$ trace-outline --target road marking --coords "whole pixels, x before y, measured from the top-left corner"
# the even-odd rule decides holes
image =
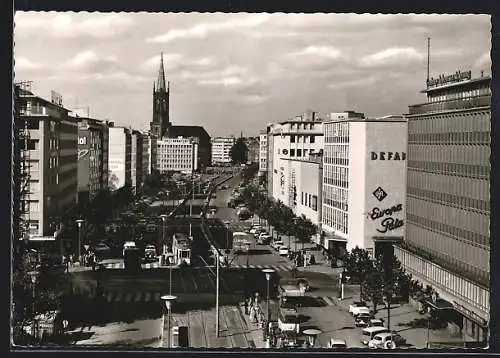
[[[134,302],[139,302],[141,297],[142,292],[141,294],[141,292],[137,292],[135,296]]]
[[[261,265],[256,265],[257,268],[261,269],[264,267]]]
[[[330,298],[326,296],[322,297],[321,297],[328,305],[329,306],[334,306],[334,302],[330,300]]]
[[[155,293],[154,296],[154,301],[157,302],[161,300],[161,293]]]
[[[125,297],[125,302],[130,302],[132,298],[133,294],[131,293],[127,293]]]
[[[145,298],[144,300],[145,302],[149,302],[151,298],[151,294],[150,292],[146,292],[145,294]]]
[[[249,265],[249,268],[253,269],[256,268],[255,265]]]
[[[122,300],[123,296],[123,292],[118,292],[118,293],[115,298],[114,301],[116,302],[120,302]]]

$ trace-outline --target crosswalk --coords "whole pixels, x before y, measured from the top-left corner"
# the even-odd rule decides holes
[[[134,292],[112,291],[110,292],[105,292],[104,296],[107,302],[112,303],[143,304],[152,303],[157,302],[155,303],[161,302],[161,296],[165,294],[165,292],[138,291]],[[312,298],[319,301],[323,301],[326,306],[336,306],[335,302],[336,298],[332,296],[309,296]]]
[[[232,264],[228,269],[272,269],[276,271],[291,271],[293,268],[293,266],[288,264],[277,265],[265,264],[252,264],[246,265]],[[106,269],[124,269],[124,262],[115,262],[113,263],[107,263],[103,264]],[[143,269],[147,270],[150,269],[161,268],[159,262],[155,262],[151,263],[145,263],[141,265]],[[204,268],[203,266],[199,268]],[[209,267],[213,267],[213,265]]]
[[[290,271],[293,269],[293,265],[286,264],[280,265],[261,264],[261,265],[257,264],[251,265],[253,264],[245,265],[241,265],[235,264],[237,265],[231,265],[230,268],[235,269],[272,269],[276,271]]]

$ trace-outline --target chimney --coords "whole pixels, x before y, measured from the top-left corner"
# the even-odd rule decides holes
[[[484,75],[484,70],[481,70],[481,77],[485,76]]]

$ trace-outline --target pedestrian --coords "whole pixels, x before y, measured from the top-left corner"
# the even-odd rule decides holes
[[[249,299],[245,298],[244,303],[245,315],[248,315],[248,300]]]

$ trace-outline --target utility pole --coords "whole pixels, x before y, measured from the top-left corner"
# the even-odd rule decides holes
[[[216,337],[219,337],[219,289],[220,263],[220,259],[219,254],[220,253],[216,252],[216,258],[217,256],[216,265]]]
[[[428,87],[429,86],[430,72],[430,42],[431,38],[429,36],[427,39],[427,79],[426,83]]]

